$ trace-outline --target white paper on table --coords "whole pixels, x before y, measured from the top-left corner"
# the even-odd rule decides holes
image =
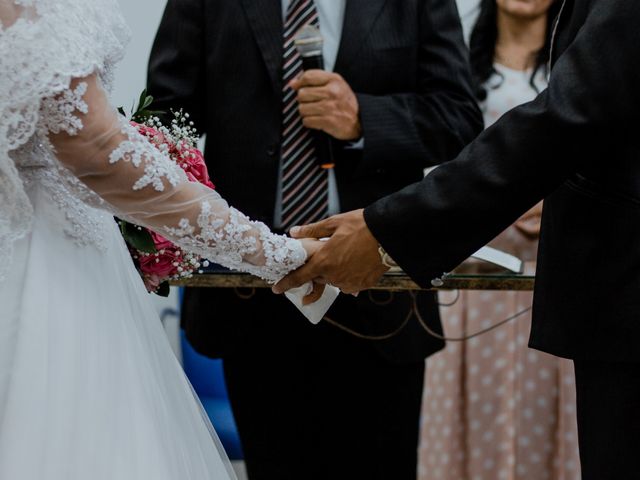
[[[300,287],[285,292],[285,296],[291,301],[308,320],[315,325],[319,323],[339,295],[340,291],[337,287],[330,285],[326,285],[322,297],[317,301],[306,306],[302,304],[303,298],[311,292],[313,288],[312,283],[308,283]]]
[[[518,258],[512,255],[497,249],[491,247],[485,246],[472,255],[474,258],[489,262],[519,274],[523,273],[524,263]]]

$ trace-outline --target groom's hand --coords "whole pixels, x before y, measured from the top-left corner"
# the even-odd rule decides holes
[[[380,278],[389,268],[383,265],[378,252],[378,243],[369,230],[364,219],[363,210],[358,210],[332,217],[321,222],[301,227],[294,227],[290,233],[295,238],[321,238],[330,237],[303,267],[288,275],[272,288],[275,293],[282,293],[290,289],[298,287],[310,281],[331,284],[341,289],[344,293],[353,294],[376,285]]]
[[[303,298],[302,303],[304,306],[317,302],[322,296],[325,289],[325,284],[316,282],[314,280],[312,287],[313,287],[311,292]],[[314,238],[301,238],[300,240],[307,253],[307,261],[317,253],[323,243]]]

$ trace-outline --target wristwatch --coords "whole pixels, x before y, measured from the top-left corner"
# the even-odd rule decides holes
[[[381,244],[380,246],[379,244],[378,250],[382,264],[387,267],[389,268],[393,268],[398,267],[398,265],[389,255],[384,249]]]

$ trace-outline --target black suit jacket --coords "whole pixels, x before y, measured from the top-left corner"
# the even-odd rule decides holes
[[[456,155],[481,129],[481,117],[473,99],[467,57],[454,0],[348,0],[342,37],[335,68],[357,93],[365,142],[364,151],[352,151],[335,142],[336,172],[341,205],[344,210],[358,209],[421,178],[423,169]],[[169,0],[153,49],[149,71],[149,89],[161,108],[184,108],[207,137],[205,157],[218,191],[234,206],[255,219],[272,225],[276,198],[282,118],[282,17],[280,0]],[[186,296],[183,318],[188,336],[199,350],[212,356],[228,353],[243,335],[266,327],[249,324],[252,318],[270,311],[302,318],[284,299],[257,295],[252,301],[238,304],[235,291],[189,290]],[[367,293],[358,298],[342,296],[329,313],[335,319],[365,333],[389,332],[405,319],[409,300],[403,293],[373,303]],[[375,343],[382,353],[397,361],[421,359],[442,347],[443,343],[411,327],[392,341]],[[420,300],[426,316],[439,328],[437,307],[432,294],[423,294]],[[205,312],[231,306],[242,309],[233,318],[211,317]]]
[[[549,87],[536,100],[510,112],[467,147],[455,160],[440,167],[425,179],[365,209],[365,219],[377,239],[417,282],[428,286],[433,279],[449,271],[541,199],[546,196],[538,262],[531,346],[554,354],[577,359],[640,360],[640,302],[640,145],[638,108],[640,104],[640,28],[640,3],[636,0],[567,0],[559,20]]]

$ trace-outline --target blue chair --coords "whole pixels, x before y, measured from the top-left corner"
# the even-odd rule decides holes
[[[202,355],[195,351],[186,338],[185,332],[181,330],[181,343],[184,369],[213,425],[228,455],[231,460],[243,460],[243,454],[239,436],[229,401],[225,383],[222,365],[222,360],[211,359]]]

